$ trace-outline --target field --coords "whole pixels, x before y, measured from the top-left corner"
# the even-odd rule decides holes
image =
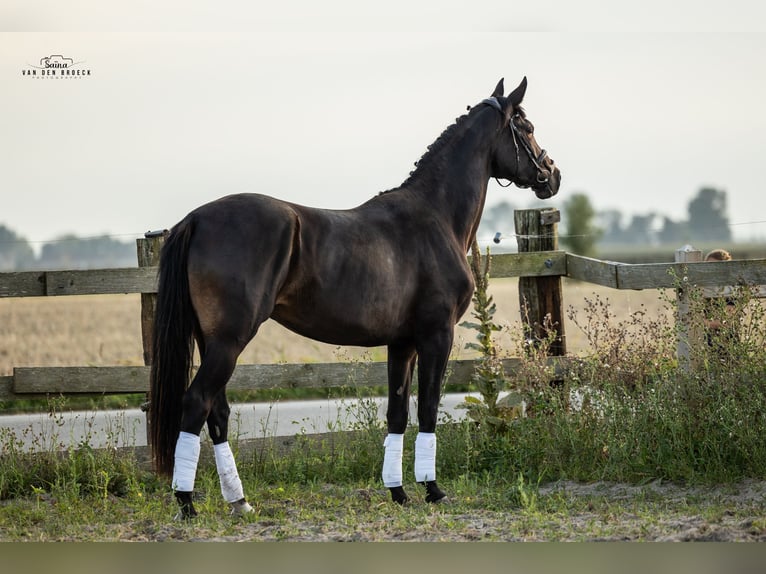
[[[0,299],[0,375],[10,375],[13,367],[29,366],[142,365],[140,324],[140,299],[138,295],[97,295],[41,298]],[[313,341],[294,334],[272,321],[268,321],[240,357],[240,363],[327,362],[351,359],[362,356],[378,360],[385,360],[385,349],[342,348]],[[597,294],[608,299],[618,320],[626,317],[643,306],[649,314],[669,313],[656,290],[620,291],[577,282],[567,282],[564,287],[564,304],[582,310],[584,300]],[[518,338],[520,318],[516,279],[492,280],[491,289],[498,307],[496,322],[508,327],[498,337],[499,344],[508,355],[515,355],[514,341]],[[588,348],[582,332],[567,319],[565,329],[569,352],[577,353]],[[465,342],[473,340],[474,332],[457,327],[453,358],[467,358],[474,355],[465,350]]]

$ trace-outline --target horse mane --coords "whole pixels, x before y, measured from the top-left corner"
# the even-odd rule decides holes
[[[448,145],[453,140],[453,136],[460,126],[468,114],[464,114],[457,118],[453,124],[449,125],[433,143],[428,146],[419,160],[415,162],[415,169],[411,171],[406,179],[400,186],[383,191],[378,194],[379,196],[407,187],[414,185],[440,166],[440,154]]]
[[[414,185],[429,175],[435,168],[438,172],[438,169],[443,161],[439,161],[440,153],[453,139],[454,134],[475,107],[468,106],[468,113],[464,114],[457,118],[453,124],[449,125],[433,143],[429,145],[419,160],[415,162],[415,169],[410,172],[407,178],[400,186],[383,191],[378,193],[379,196],[407,187]],[[523,107],[519,105],[515,107],[515,111],[522,119],[526,120],[526,113]],[[437,158],[436,162],[433,158]]]

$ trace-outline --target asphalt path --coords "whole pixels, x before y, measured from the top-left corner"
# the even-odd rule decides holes
[[[34,451],[64,450],[85,445],[95,448],[146,446],[146,414],[138,409],[100,411],[74,411],[69,413],[4,415],[0,416],[0,452],[8,448],[11,440],[16,450],[29,452]],[[385,421],[386,398],[318,400],[233,404],[230,420],[230,437],[245,439],[276,437],[350,430],[374,416]],[[441,402],[439,420],[461,420],[466,412],[455,407],[465,399],[466,393],[445,394]],[[416,399],[412,398],[410,408],[411,422],[416,423]]]

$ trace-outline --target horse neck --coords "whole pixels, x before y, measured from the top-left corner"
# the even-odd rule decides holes
[[[448,226],[452,229],[458,242],[468,250],[478,227],[485,201],[490,170],[491,149],[494,139],[493,134],[498,128],[498,116],[495,110],[488,108],[478,110],[460,120],[432,145],[433,151],[421,160],[411,178],[413,188],[417,188],[418,194],[428,202],[430,212],[440,212]]]

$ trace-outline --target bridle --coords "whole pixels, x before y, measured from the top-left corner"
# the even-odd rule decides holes
[[[537,157],[535,155],[529,142],[516,125],[515,120],[522,117],[517,113],[512,116],[509,121],[509,128],[511,132],[515,148],[517,170],[520,163],[519,152],[519,140],[529,159],[535,167],[537,171],[536,182],[540,184],[544,184],[548,183],[550,176],[550,171],[543,167],[543,163],[548,154],[544,148]],[[495,96],[482,101],[482,103],[490,106],[503,113],[502,107]],[[498,184],[502,187],[506,187],[510,186],[512,181],[505,185],[501,184],[498,179]]]

